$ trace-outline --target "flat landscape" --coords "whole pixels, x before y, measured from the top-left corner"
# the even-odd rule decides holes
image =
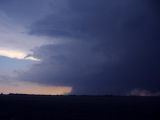
[[[100,120],[104,119],[105,120],[146,120],[146,119],[155,120],[160,116],[160,97],[137,97],[131,96],[133,97],[121,96],[55,96],[21,95],[0,95],[0,120],[94,120],[92,119]]]

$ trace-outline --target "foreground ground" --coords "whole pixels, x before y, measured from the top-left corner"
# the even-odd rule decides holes
[[[154,120],[160,120],[160,97],[124,97],[102,96],[42,96],[22,95],[0,95],[0,120],[94,120],[103,120],[149,120],[147,119]]]

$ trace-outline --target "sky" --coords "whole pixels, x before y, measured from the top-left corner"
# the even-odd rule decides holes
[[[84,95],[126,95],[135,93],[138,95],[143,95],[146,93],[157,95],[159,95],[160,87],[160,12],[160,4],[159,0],[0,0],[0,92],[5,94],[10,93],[40,94],[63,95],[69,94]]]

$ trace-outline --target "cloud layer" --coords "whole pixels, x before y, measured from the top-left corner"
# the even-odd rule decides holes
[[[32,60],[37,61],[39,60],[33,57],[35,56],[32,56],[32,51],[34,48],[49,44],[51,44],[49,38],[45,37],[41,37],[29,35],[28,32],[27,28],[24,27],[24,26],[14,23],[10,17],[8,17],[6,13],[1,11],[0,12],[0,56],[3,56],[11,58],[26,60]],[[30,55],[30,57],[26,57],[29,55]]]

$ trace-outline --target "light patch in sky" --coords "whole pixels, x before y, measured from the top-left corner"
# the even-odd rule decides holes
[[[41,85],[25,82],[18,82],[15,84],[12,83],[8,84],[0,84],[0,92],[4,94],[14,93],[19,94],[30,94],[45,95],[64,95],[68,94],[72,92],[72,87],[64,86],[49,86]]]
[[[5,49],[1,49],[0,47],[0,56],[9,57],[10,58],[24,60],[30,60],[35,61],[39,61],[41,60],[30,55],[28,55],[28,54],[21,51],[13,50],[11,50],[7,49],[9,50]]]

